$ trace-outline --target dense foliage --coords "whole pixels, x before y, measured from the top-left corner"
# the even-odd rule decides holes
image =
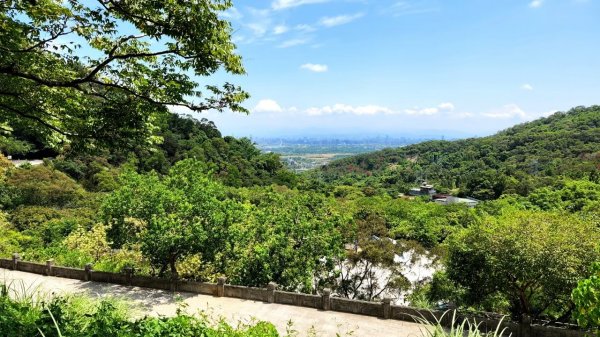
[[[487,302],[490,297],[506,302],[508,308],[516,318],[524,314],[535,317],[541,316],[558,318],[564,314],[569,315],[572,309],[570,302],[571,291],[577,286],[577,281],[590,274],[589,266],[595,261],[600,261],[600,228],[578,218],[564,214],[535,211],[507,211],[495,218],[489,217],[454,236],[447,244],[449,253],[446,272],[450,280],[465,290],[461,300],[468,305]]]
[[[598,330],[596,331],[600,337],[600,263],[596,263],[593,267],[593,274],[587,279],[580,281],[576,289],[574,289],[572,294],[573,300],[576,306],[575,311],[575,316],[578,322],[582,326]]]
[[[556,113],[549,117],[516,126],[488,137],[451,141],[431,141],[394,149],[390,149],[338,160],[313,173],[313,178],[327,183],[368,186],[385,189],[390,194],[406,193],[409,188],[417,186],[421,180],[428,180],[444,191],[454,191],[461,195],[471,196],[481,200],[495,199],[504,194],[526,195],[535,189],[552,183],[555,177],[567,177],[575,179],[589,179],[597,182],[600,177],[598,170],[600,158],[600,106],[594,106],[587,108],[579,107],[565,113]]]
[[[102,208],[104,222],[111,227],[108,236],[114,247],[119,248],[126,244],[140,243],[142,255],[148,259],[152,267],[157,267],[159,276],[163,276],[168,266],[172,277],[178,276],[177,266],[187,258],[195,258],[200,270],[188,272],[189,276],[214,280],[219,275],[227,275],[232,282],[246,285],[263,286],[272,280],[287,288],[313,290],[315,276],[332,271],[334,259],[340,254],[339,222],[334,214],[327,210],[323,198],[312,195],[300,195],[294,192],[273,193],[267,190],[227,191],[225,187],[202,175],[202,163],[194,160],[185,160],[177,163],[165,177],[160,177],[154,173],[142,175],[131,172],[122,177],[123,186],[107,198]]]
[[[485,310],[562,321],[578,322],[583,326],[598,326],[598,266],[600,255],[600,106],[580,107],[511,128],[488,137],[453,141],[433,141],[341,159],[304,175],[291,173],[276,154],[260,152],[249,138],[223,137],[211,121],[169,113],[169,109],[247,111],[240,105],[249,95],[230,83],[200,88],[198,81],[222,70],[233,75],[245,72],[231,39],[231,25],[219,14],[233,6],[230,0],[154,1],[0,0],[0,153],[0,248],[0,257],[20,252],[25,260],[54,260],[59,265],[80,267],[92,262],[96,270],[117,271],[133,266],[136,273],[208,281],[224,275],[234,284],[259,287],[275,281],[281,289],[317,293],[327,287],[341,297],[375,301],[387,297],[401,298],[410,290],[409,302],[425,306],[456,305],[462,309]],[[166,335],[249,336],[278,335],[271,325],[261,323],[238,331],[224,324],[209,327],[204,320],[189,317],[129,319],[107,301],[82,306],[69,298],[39,304],[12,300],[0,293],[0,334],[8,336],[35,335],[56,336],[59,330],[69,336],[151,336]],[[427,179],[443,193],[480,199],[478,207],[436,204],[426,197],[406,197],[406,191]],[[408,280],[415,262],[423,259],[437,271],[433,277]],[[44,160],[42,165],[15,167],[4,155]]]
[[[0,337],[97,337],[101,336],[122,337],[148,337],[171,336],[189,337],[206,336],[217,337],[221,336],[242,337],[276,337],[280,335],[272,324],[264,322],[259,322],[252,325],[241,325],[233,328],[223,320],[216,323],[210,323],[208,318],[193,316],[180,312],[174,317],[147,317],[134,319],[129,315],[126,307],[121,303],[105,299],[99,301],[95,301],[82,297],[58,297],[43,301],[33,298],[34,294],[18,294],[16,299],[9,297],[5,287],[0,294]]]
[[[230,109],[234,111],[247,111],[239,105],[249,95],[227,82],[222,87],[208,85],[201,91],[196,77],[207,77],[221,69],[233,74],[244,74],[244,68],[231,40],[231,25],[218,14],[232,6],[230,1],[216,1],[196,0],[183,3],[146,0],[133,2],[111,1],[7,0],[0,3],[0,127],[4,131],[19,127],[41,135],[46,144],[59,147],[65,140],[75,146],[131,145],[151,141],[159,120],[165,117],[169,107],[184,107],[196,111]]]
[[[44,261],[51,258],[59,265],[79,267],[92,262],[95,269],[117,272],[132,265],[137,273],[215,282],[216,278],[225,275],[232,284],[262,287],[275,281],[281,289],[317,293],[327,286],[336,296],[377,301],[385,297],[402,298],[408,291],[414,293],[407,298],[412,304],[430,307],[452,303],[463,309],[486,310],[510,314],[518,320],[522,314],[553,320],[585,322],[575,314],[576,298],[570,296],[578,281],[591,277],[591,263],[599,261],[600,189],[593,156],[580,156],[579,172],[565,170],[551,177],[525,172],[517,181],[534,181],[525,194],[508,188],[473,209],[461,204],[441,205],[424,198],[399,197],[383,185],[373,184],[378,175],[362,180],[355,176],[331,181],[293,174],[281,164],[278,155],[260,153],[249,139],[224,138],[211,122],[173,114],[164,120],[156,134],[160,140],[157,144],[107,149],[90,153],[65,146],[58,157],[40,165],[16,167],[0,156],[0,229],[0,254],[6,256],[18,251],[27,260]],[[409,280],[416,262],[423,260],[438,271],[432,278]],[[579,110],[556,118],[576,120],[590,117],[589,110]],[[472,149],[468,147],[455,153],[458,159]],[[30,153],[43,151],[43,146],[34,145]],[[516,160],[508,153],[503,165]],[[569,157],[554,158],[566,163]],[[527,130],[534,126],[523,125],[518,127]]]

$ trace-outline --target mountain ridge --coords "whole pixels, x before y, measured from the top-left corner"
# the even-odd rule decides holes
[[[406,192],[410,187],[422,180],[427,180],[439,186],[443,191],[454,192],[459,195],[467,195],[482,199],[494,199],[503,194],[510,193],[525,195],[537,187],[550,183],[552,178],[563,176],[580,179],[587,177],[595,180],[598,175],[598,164],[600,156],[600,105],[586,107],[577,107],[565,112],[558,112],[550,116],[514,126],[490,136],[449,141],[433,140],[398,148],[383,150],[341,159],[320,168],[310,173],[328,183],[342,185],[358,185],[382,188],[393,194]]]

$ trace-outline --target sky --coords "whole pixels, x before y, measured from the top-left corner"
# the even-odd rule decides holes
[[[210,112],[200,115],[215,122],[224,135],[266,137],[387,135],[391,136],[414,135],[484,136],[513,125],[579,106],[600,105],[600,0],[246,0],[239,0],[222,16],[233,22],[234,37],[248,74],[234,77],[224,73],[200,81],[220,82],[229,81],[241,86],[253,96],[244,104],[250,111],[249,115]]]

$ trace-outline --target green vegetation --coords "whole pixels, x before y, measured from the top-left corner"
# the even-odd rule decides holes
[[[4,337],[18,337],[22,336],[41,337],[67,337],[71,336],[84,337],[109,336],[122,337],[148,337],[169,336],[192,337],[202,336],[215,337],[274,337],[283,336],[290,337],[300,335],[294,330],[289,330],[282,336],[271,323],[265,322],[256,322],[249,324],[239,324],[234,328],[222,318],[217,320],[202,313],[198,315],[188,315],[180,306],[175,317],[154,317],[132,318],[130,308],[125,303],[112,299],[93,300],[83,296],[40,298],[40,294],[17,293],[12,289],[8,290],[4,285],[0,285],[0,331]],[[451,329],[444,328],[440,319],[430,322],[421,317],[415,317],[416,321],[423,324],[422,337],[501,337],[506,334],[498,328],[494,332],[487,334],[479,331],[478,325],[467,320],[458,323],[455,312],[452,319],[453,325]],[[317,335],[314,331],[308,331],[307,336]]]
[[[341,159],[321,168],[298,176],[282,164],[280,155],[261,152],[249,138],[223,137],[212,122],[169,113],[169,107],[187,107],[199,112],[207,109],[245,111],[240,105],[248,95],[228,82],[223,88],[208,86],[202,96],[193,78],[212,75],[222,67],[227,72],[240,75],[244,70],[230,38],[231,26],[218,13],[231,7],[230,1],[137,1],[134,6],[127,2],[99,1],[99,7],[87,7],[82,0],[7,1],[0,4],[0,152],[0,256],[20,252],[25,260],[42,261],[52,258],[58,265],[82,267],[91,262],[96,270],[116,271],[132,265],[138,274],[209,281],[225,275],[233,285],[262,286],[275,281],[282,289],[315,293],[330,287],[336,296],[374,301],[412,291],[408,300],[429,307],[456,305],[461,309],[497,311],[521,320],[523,314],[550,321],[577,322],[583,326],[598,326],[597,269],[589,268],[600,260],[600,106],[578,108],[510,128],[490,137],[453,141],[433,141]],[[214,335],[222,333],[201,320],[182,315],[169,319],[127,320],[102,302],[79,314],[70,300],[51,301],[49,313],[40,305],[10,301],[4,296],[0,324],[37,333],[39,327],[48,336],[55,335],[52,314],[65,334],[76,335],[82,326],[94,326],[98,335],[149,336],[149,330]],[[425,178],[446,194],[475,197],[483,201],[473,209],[460,204],[440,205],[424,197],[414,198],[401,195]],[[408,276],[414,262],[424,258],[437,271],[433,277],[411,283]],[[45,159],[42,165],[14,167],[3,155]],[[226,330],[241,336],[273,332],[270,326],[261,324],[243,331]],[[81,57],[77,43],[87,44],[95,56]],[[118,35],[123,24],[140,35]]]
[[[592,275],[587,279],[580,281],[577,287],[573,290],[572,297],[576,307],[574,312],[578,322],[581,326],[596,329],[599,336],[600,336],[600,263],[597,263],[593,266]]]
[[[463,289],[462,302],[469,305],[479,303],[505,303],[514,317],[519,317],[523,314],[534,317],[544,316],[559,317],[563,315],[569,316],[572,310],[570,298],[571,292],[577,285],[577,281],[590,274],[589,266],[595,261],[600,260],[600,228],[573,216],[535,211],[507,211],[497,217],[486,217],[482,222],[463,231],[447,242],[449,256],[446,271],[449,279]]]
[[[315,172],[315,176],[327,183],[368,186],[384,189],[392,195],[404,193],[424,179],[433,183],[440,189],[484,200],[495,199],[504,194],[528,195],[532,190],[552,184],[556,177],[567,177],[573,179],[588,179],[594,181],[600,179],[597,168],[600,150],[600,106],[576,108],[566,113],[557,113],[549,117],[516,126],[488,137],[454,141],[430,141],[395,149],[389,149],[339,160],[330,164]]]
[[[36,337],[90,337],[103,336],[126,337],[147,337],[170,336],[192,337],[203,336],[259,337],[280,336],[272,324],[264,322],[258,322],[252,325],[232,327],[223,320],[213,323],[206,316],[192,316],[179,311],[175,317],[147,317],[134,319],[128,314],[129,310],[123,303],[106,299],[96,301],[83,297],[57,297],[45,300],[36,299],[34,294],[17,294],[17,300],[10,296],[4,287],[0,294],[0,334],[5,337],[19,337],[23,336]]]
[[[500,330],[500,324],[493,332],[487,333],[480,332],[479,326],[476,322],[472,322],[466,319],[461,322],[458,321],[456,317],[456,312],[452,312],[451,329],[446,328],[442,323],[443,317],[451,314],[448,310],[441,318],[437,318],[432,322],[422,317],[415,317],[416,321],[425,325],[425,327],[422,332],[423,337],[497,337],[507,336],[504,330]]]
[[[168,113],[167,106],[186,107],[194,111],[219,110],[247,111],[239,104],[249,95],[236,86],[226,82],[222,87],[209,85],[201,90],[192,76],[207,77],[222,69],[233,74],[244,74],[240,55],[235,54],[235,46],[231,41],[231,24],[219,18],[219,13],[231,7],[231,1],[216,1],[160,2],[145,0],[134,3],[102,1],[97,4],[83,1],[45,1],[9,0],[0,4],[0,126],[6,131],[17,127],[24,130],[25,134],[34,134],[48,146],[58,147],[66,140],[73,146],[95,147],[107,145],[130,146],[156,140],[154,133],[159,123]],[[19,142],[11,141],[10,146],[24,148]]]
[[[263,287],[273,280],[283,289],[317,293],[326,286],[342,297],[376,301],[388,296],[397,297],[408,290],[415,291],[409,300],[422,306],[433,307],[448,302],[465,309],[496,311],[519,319],[522,314],[558,321],[576,321],[575,304],[570,295],[577,282],[591,276],[590,264],[599,260],[600,188],[593,172],[584,177],[555,176],[551,182],[524,195],[506,194],[472,208],[457,204],[444,206],[424,199],[395,198],[384,188],[357,183],[338,185],[291,173],[281,165],[276,155],[263,155],[250,141],[221,136],[211,123],[173,115],[161,131],[162,143],[130,150],[108,150],[92,155],[71,150],[37,167],[12,167],[5,159],[0,180],[3,236],[0,240],[0,253],[5,256],[19,251],[26,260],[43,261],[52,257],[60,265],[81,267],[92,262],[96,270],[120,271],[127,266],[135,266],[136,273],[208,281],[224,275],[234,284]],[[412,262],[425,257],[439,270],[432,279],[413,285],[407,277]],[[408,256],[409,260],[399,263],[394,256]],[[239,172],[238,179],[231,179],[229,172]],[[153,156],[162,160],[147,160]]]

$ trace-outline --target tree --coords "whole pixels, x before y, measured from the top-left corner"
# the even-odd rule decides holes
[[[465,305],[480,305],[493,296],[501,295],[510,302],[510,310],[516,318],[524,314],[535,317],[548,316],[558,319],[567,319],[573,307],[570,296],[578,281],[590,274],[589,266],[600,258],[600,230],[594,225],[567,214],[527,211],[507,210],[496,218],[487,217],[481,224],[476,224],[452,236],[448,243],[449,255],[446,264],[448,277],[466,290],[464,299]]]
[[[580,326],[596,329],[599,337],[600,337],[600,263],[595,263],[593,267],[592,274],[589,278],[579,282],[577,288],[574,289],[572,293],[572,298],[576,306],[574,311],[574,315]]]
[[[228,267],[224,269],[232,282],[251,286],[264,286],[271,281],[275,282],[285,289],[312,292],[331,284],[337,259],[341,257],[343,246],[339,229],[343,219],[328,206],[327,199],[316,193],[291,191],[281,191],[277,193],[270,189],[252,191],[251,196],[241,197],[248,200],[252,206],[247,214],[247,221],[230,228],[230,241],[222,248]]]
[[[124,243],[140,242],[143,255],[159,270],[158,275],[163,276],[169,267],[172,276],[177,277],[177,262],[189,255],[200,254],[209,261],[213,259],[219,249],[225,245],[223,234],[231,223],[243,218],[236,203],[222,198],[224,192],[221,185],[210,180],[202,174],[202,163],[192,160],[178,162],[170,171],[168,176],[161,178],[155,172],[143,175],[128,171],[122,178],[123,186],[108,197],[102,207],[104,222],[111,226],[109,237],[115,247],[121,247]]]
[[[207,77],[221,69],[233,74],[244,74],[240,55],[235,54],[235,46],[231,41],[231,24],[219,17],[219,13],[231,7],[231,0],[210,0],[172,1],[146,0],[135,1],[101,0],[92,1],[72,0],[8,0],[0,3],[0,125],[19,126],[24,129],[34,129],[45,137],[46,142],[56,144],[66,141],[95,146],[116,143],[135,144],[150,137],[169,107],[187,108],[197,112],[213,109],[247,112],[240,104],[249,96],[235,85],[226,82],[221,88],[208,84],[202,92],[199,88],[198,77]]]
[[[340,277],[340,283],[337,291],[344,297],[356,299],[371,300],[390,294],[398,293],[410,287],[410,282],[402,273],[402,265],[395,258],[397,254],[402,253],[400,247],[388,237],[388,231],[385,225],[385,219],[376,214],[362,210],[356,216],[356,228],[353,232],[353,249],[347,251],[346,258],[339,261]]]

